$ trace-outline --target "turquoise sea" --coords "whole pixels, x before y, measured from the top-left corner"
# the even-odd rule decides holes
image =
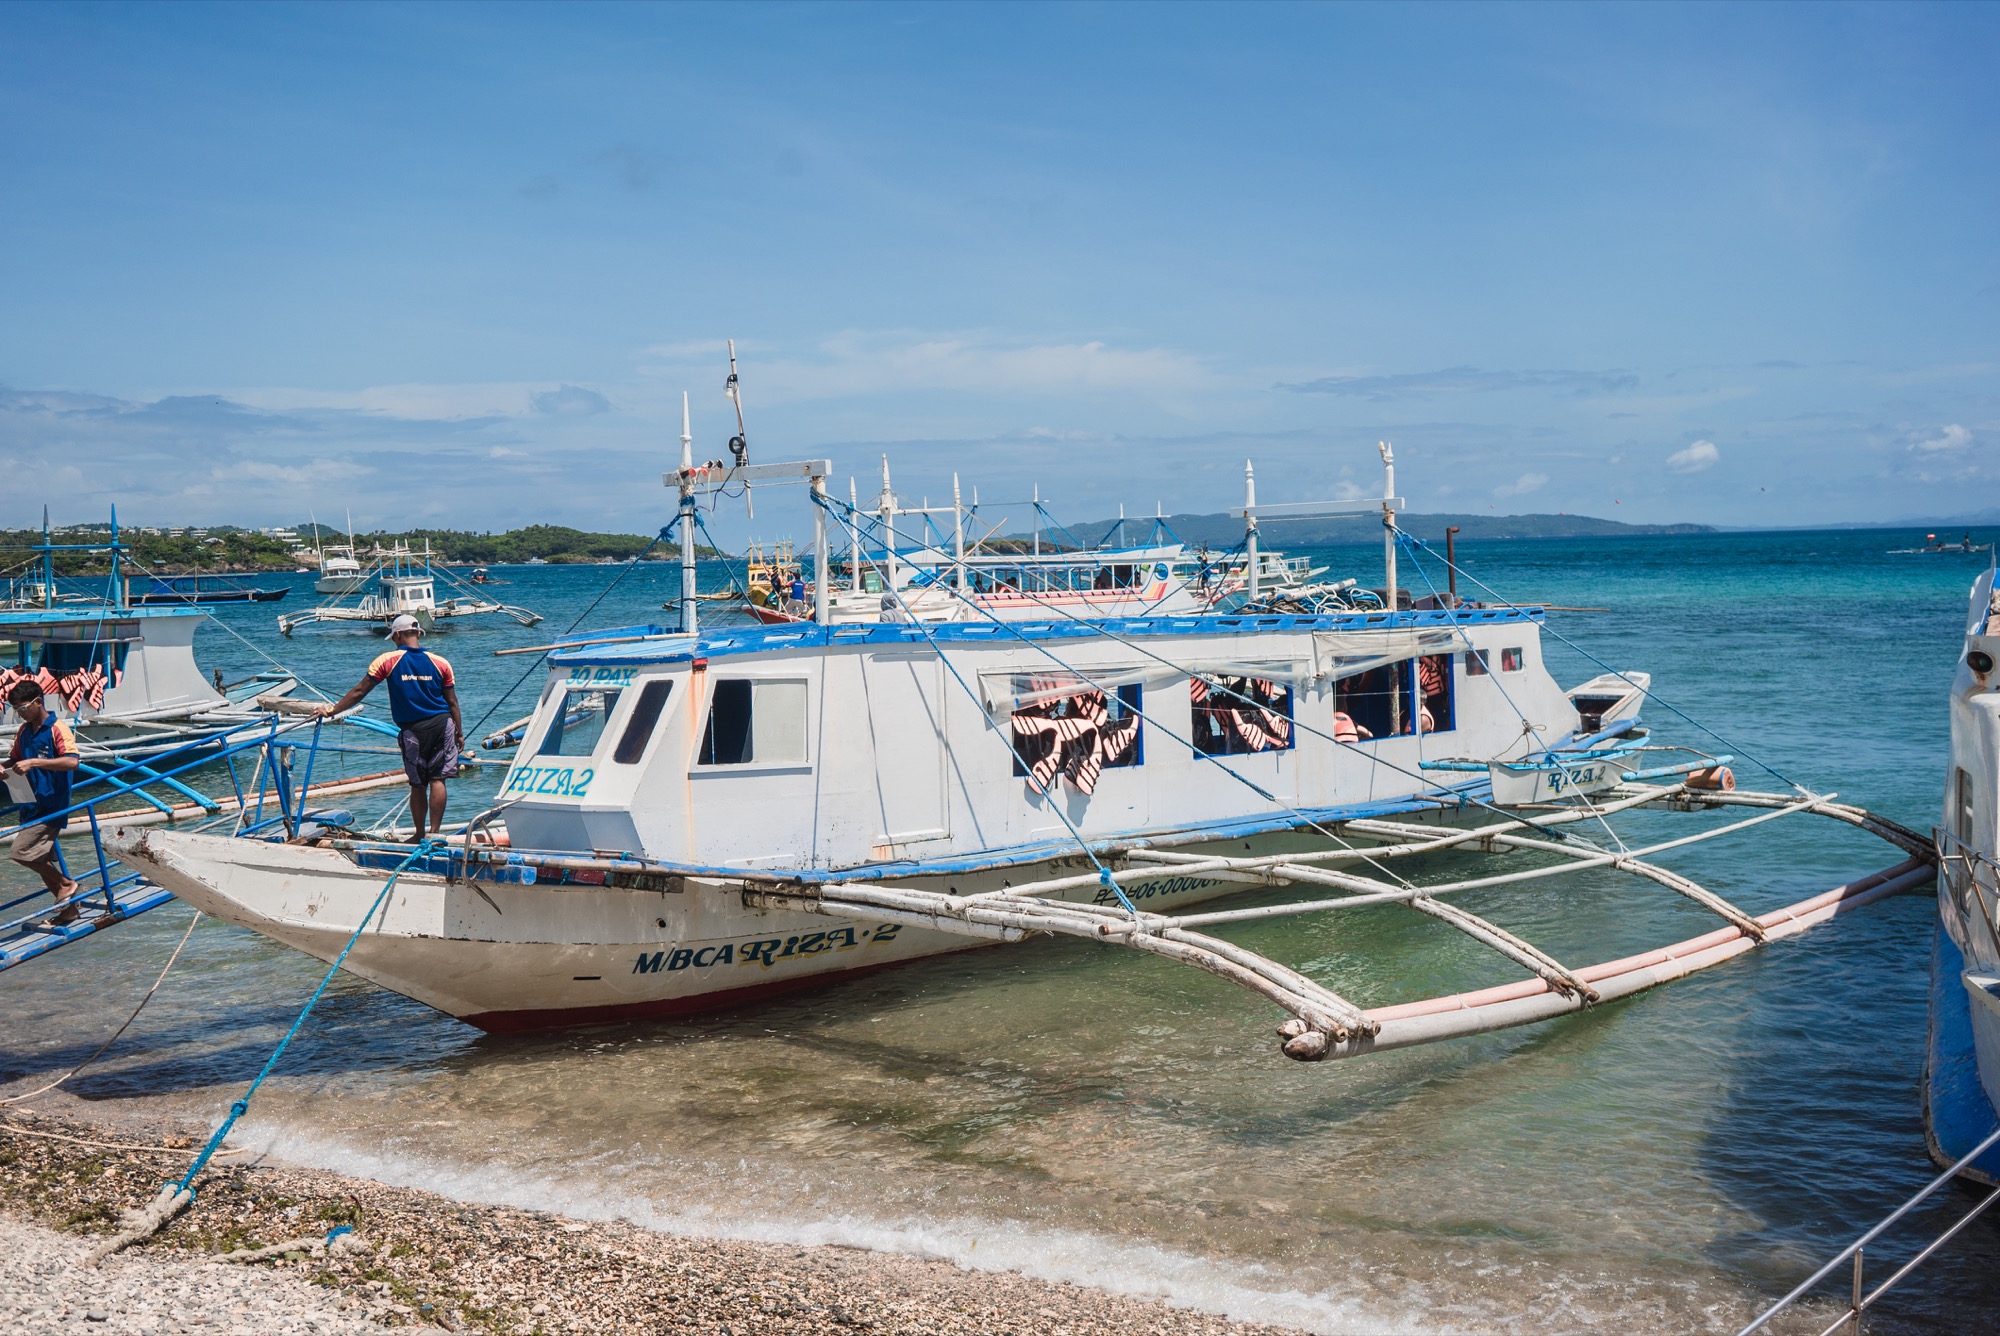
[[[1730,1331],[1928,1179],[1918,1100],[1933,903],[1921,894],[1891,901],[1664,989],[1548,1025],[1341,1063],[1299,1067],[1277,1054],[1272,1010],[1216,979],[1112,947],[1043,941],[934,960],[716,1018],[494,1039],[357,980],[338,980],[238,1135],[281,1156],[460,1195],[638,1221],[660,1229],[862,1244],[1107,1286],[1327,1332]],[[1565,685],[1599,670],[1557,633],[1612,666],[1652,671],[1656,695],[1717,731],[1719,742],[1656,705],[1647,709],[1658,738],[1732,752],[1744,787],[1785,787],[1757,764],[1928,831],[1938,818],[1947,728],[1944,701],[1977,557],[1889,555],[1918,535],[1869,530],[1466,544],[1461,563],[1511,599],[1606,610],[1551,613],[1547,656]],[[214,1118],[241,1089],[318,980],[316,963],[211,921],[132,1033],[68,1089],[89,1102]],[[175,905],[0,977],[0,1080],[56,1071],[92,1050],[144,991],[188,921]],[[1339,920],[1242,926],[1237,934],[1368,1005],[1513,978],[1511,966],[1409,911],[1386,907]],[[1589,875],[1465,902],[1577,965],[1697,934],[1712,921],[1650,883]],[[1744,906],[1763,911],[1897,859],[1887,846],[1812,818],[1791,818],[1668,861]],[[525,714],[539,675],[500,702],[530,663],[492,650],[540,642],[578,617],[617,568],[504,568],[498,595],[548,616],[532,630],[496,618],[434,638],[458,669],[469,722]],[[235,678],[280,659],[332,694],[358,677],[377,642],[351,629],[276,635],[275,613],[311,603],[309,579],[282,605],[222,609],[197,642],[202,664]],[[2000,1329],[2000,1222],[1979,1221],[1870,1323],[1880,1333]],[[677,569],[638,567],[589,614],[588,626],[664,620]],[[1379,584],[1379,546],[1323,551],[1340,572]],[[498,786],[498,766],[454,789],[453,811],[469,814]],[[1631,831],[1686,830],[1687,817],[1647,815]],[[388,789],[351,804],[369,818],[393,801]],[[394,764],[366,754],[345,761],[356,772]]]

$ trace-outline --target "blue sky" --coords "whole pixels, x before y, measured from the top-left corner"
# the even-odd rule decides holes
[[[1401,488],[1418,510],[1574,511],[1645,521],[1794,524],[1966,513],[2000,505],[2000,165],[1999,12],[1988,6],[1286,6],[14,6],[0,8],[0,470],[0,523],[92,518],[273,523],[353,511],[358,524],[499,527],[536,520],[645,531],[664,520],[681,390],[693,393],[698,451],[724,453],[723,339],[738,339],[753,445],[763,459],[826,455],[867,482],[887,450],[904,493],[942,497],[955,469],[989,501],[1042,491],[1066,517],[1223,508],[1253,456],[1264,500],[1347,494],[1376,485],[1375,440],[1395,442]]]

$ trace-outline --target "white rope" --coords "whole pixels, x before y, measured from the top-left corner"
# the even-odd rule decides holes
[[[56,1089],[99,1058],[124,1034],[155,994],[173,967],[202,917],[201,911],[196,911],[181,939],[174,949],[157,978],[122,1024],[88,1057],[55,1080],[42,1087],[24,1094],[0,1099],[0,1105],[11,1106]]]

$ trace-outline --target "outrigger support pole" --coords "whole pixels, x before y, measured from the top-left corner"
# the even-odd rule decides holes
[[[1534,1022],[1620,998],[1707,967],[1890,895],[1920,888],[1935,876],[1935,853],[1919,834],[1827,796],[1691,790],[1681,781],[1668,787],[1629,783],[1579,804],[1558,805],[1472,828],[1360,817],[1333,824],[1329,848],[1258,855],[1168,849],[1159,840],[1093,847],[1097,873],[1080,872],[966,895],[931,888],[942,877],[917,865],[881,865],[815,879],[686,869],[685,874],[739,892],[749,904],[1010,941],[1047,932],[1139,949],[1198,968],[1258,993],[1291,1014],[1278,1031],[1285,1055],[1304,1062],[1346,1057]],[[1389,905],[1399,905],[1441,922],[1512,961],[1530,977],[1474,991],[1361,1010],[1325,986],[1259,953],[1207,934],[1214,925]],[[1493,922],[1444,899],[1461,893],[1530,885],[1593,867],[1631,873],[1688,897],[1726,922],[1705,934],[1625,958],[1573,968]],[[1806,812],[1872,832],[1910,856],[1905,861],[1781,908],[1752,915],[1677,873],[1641,859]],[[1300,886],[1311,898],[1184,914],[1132,913],[1106,901],[1074,899],[1107,882],[1125,886],[1191,877],[1252,887]],[[1716,808],[1761,808],[1757,815],[1635,849],[1540,838],[1559,826],[1589,823],[1638,806],[1695,811]],[[1423,886],[1340,867],[1364,861],[1379,872],[1389,860],[1449,851],[1492,854],[1523,851],[1555,860]],[[953,874],[1002,866],[963,864]]]

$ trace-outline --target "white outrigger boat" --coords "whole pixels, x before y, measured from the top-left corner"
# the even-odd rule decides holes
[[[683,585],[679,628],[631,627],[566,637],[552,647],[543,694],[495,806],[440,846],[335,837],[278,845],[147,830],[116,837],[119,857],[196,907],[329,961],[402,994],[494,1032],[696,1012],[941,952],[1053,933],[1140,949],[1232,980],[1281,1007],[1284,1053],[1301,1061],[1346,1056],[1559,1016],[1711,965],[1933,876],[1929,841],[1822,794],[1734,792],[1720,757],[1650,744],[1639,716],[1648,679],[1627,670],[1565,692],[1543,665],[1540,609],[1512,605],[1304,616],[999,617],[838,625],[824,607],[811,624],[698,630],[692,530],[700,497],[750,484],[807,483],[818,508],[813,558],[820,587],[828,587],[826,463],[695,467],[684,421],[681,467],[665,478],[680,493]],[[1215,934],[1222,923],[1398,905],[1469,935],[1517,965],[1520,980],[1479,992],[1364,1010],[1318,979]],[[1529,888],[1570,870],[1623,870],[1714,915],[1714,931],[1629,958],[1573,968],[1454,900],[1470,889]],[[1652,860],[1664,850],[1805,812],[1864,827],[1910,855],[1894,866],[1768,913],[1751,914]],[[1745,817],[1652,844],[1593,841],[1615,815],[1637,809],[1745,812]],[[1415,883],[1394,869],[1422,853],[1519,853],[1498,872]],[[1400,539],[1391,471],[1380,499],[1328,506],[1381,512],[1388,588],[1395,589]],[[1260,897],[1197,913],[1200,904],[1249,891]],[[607,702],[578,722],[578,695]]]
[[[441,601],[436,594],[437,571],[431,565],[428,547],[420,562],[407,545],[399,544],[380,556],[366,574],[349,586],[344,580],[333,598],[311,609],[277,618],[279,632],[289,637],[299,627],[314,624],[363,623],[385,633],[389,624],[399,615],[411,615],[428,630],[462,617],[495,614],[507,615],[523,626],[535,626],[541,619],[538,613],[478,596],[469,590]],[[354,589],[363,588],[368,578],[376,579],[377,591],[363,595],[354,605],[346,605],[338,601]]]
[[[73,730],[83,762],[94,767],[115,760],[138,760],[171,751],[270,716],[274,703],[292,694],[298,679],[285,672],[260,673],[233,684],[204,676],[193,654],[195,632],[210,614],[191,605],[133,605],[129,595],[129,576],[115,515],[107,541],[58,545],[46,530],[38,546],[43,571],[30,590],[0,606],[0,640],[11,648],[0,660],[0,748],[10,744],[19,723],[4,703],[4,690],[25,677],[41,681],[51,708]],[[102,598],[61,597],[55,563],[58,553],[110,553],[111,567]]]
[[[842,569],[807,584],[805,599],[780,596],[750,601],[748,611],[759,622],[775,625],[816,621],[819,589],[829,589],[827,622],[844,625],[905,621],[936,623],[1031,619],[1064,614],[1093,618],[1189,614],[1212,602],[1206,583],[1211,574],[1177,541],[1124,546],[1042,545],[1043,503],[1035,497],[1035,528],[1025,551],[1016,541],[1003,548],[989,546],[990,534],[967,542],[966,527],[977,515],[980,503],[965,507],[955,475],[950,506],[907,505],[894,493],[887,456],[883,457],[880,495],[869,513],[855,507],[852,479],[846,525],[848,548]],[[899,531],[899,519],[921,516],[925,531],[914,536]],[[881,540],[870,543],[860,530],[869,521]],[[948,535],[930,516],[950,515]]]

